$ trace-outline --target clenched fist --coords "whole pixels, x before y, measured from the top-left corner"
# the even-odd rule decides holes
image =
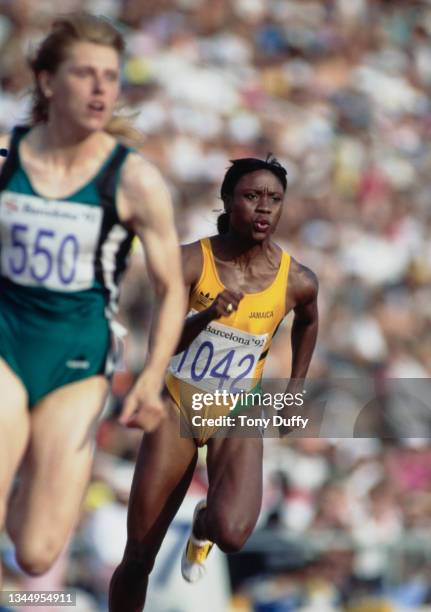
[[[227,317],[237,310],[240,302],[244,295],[242,292],[236,292],[229,289],[225,289],[217,295],[210,307],[208,309],[211,313],[211,318],[216,319],[222,317]]]

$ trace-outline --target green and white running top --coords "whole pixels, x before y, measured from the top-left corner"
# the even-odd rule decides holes
[[[30,127],[19,127],[14,129],[7,159],[0,175],[0,302],[4,299],[18,308],[31,309],[55,318],[59,316],[77,320],[83,317],[112,317],[118,309],[119,282],[124,271],[133,236],[132,232],[119,221],[115,201],[121,167],[131,149],[118,143],[91,181],[66,198],[52,199],[42,197],[34,188],[20,160],[19,143]]]

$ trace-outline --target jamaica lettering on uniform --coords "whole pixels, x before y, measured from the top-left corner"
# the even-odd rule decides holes
[[[249,314],[249,318],[252,319],[262,319],[271,318],[275,315],[273,311],[268,311],[264,312],[254,311]]]

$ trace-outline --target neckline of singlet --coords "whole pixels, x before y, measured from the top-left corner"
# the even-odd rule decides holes
[[[50,201],[54,202],[61,201],[66,201],[74,199],[83,191],[87,188],[90,183],[98,180],[115,155],[120,143],[116,143],[109,152],[97,171],[97,172],[90,177],[86,182],[86,183],[71,193],[60,197],[51,197],[43,195],[35,188],[31,179],[22,161],[20,151],[20,145],[24,136],[26,136],[31,128],[29,128],[19,136],[15,143],[16,151],[16,158],[18,166],[24,175],[34,196],[46,201]]]
[[[281,250],[281,257],[279,267],[277,273],[274,278],[270,285],[264,289],[258,292],[248,292],[244,294],[244,297],[249,297],[247,296],[255,297],[270,291],[276,285],[283,270],[286,266],[287,259],[289,256],[285,251]],[[223,282],[222,282],[218,273],[214,256],[211,243],[210,238],[205,238],[201,241],[205,247],[206,245],[208,251],[210,264],[212,268],[216,280],[223,289],[228,289]],[[286,288],[288,281],[286,277]]]

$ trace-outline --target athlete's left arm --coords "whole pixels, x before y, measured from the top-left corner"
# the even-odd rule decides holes
[[[286,297],[286,303],[288,310],[293,309],[294,317],[291,334],[292,359],[291,376],[285,392],[294,395],[302,392],[304,388],[303,383],[307,373],[316,342],[318,330],[318,310],[317,306],[318,282],[316,275],[308,268],[298,263],[292,258],[289,272],[288,293]],[[286,420],[278,427],[281,437],[293,430],[288,421],[291,415],[296,417],[297,410],[295,406],[286,405],[279,414]]]
[[[292,259],[289,280],[288,292],[293,305],[294,317],[291,335],[292,359],[291,380],[304,379],[307,373],[316,342],[318,330],[318,309],[317,305],[318,285],[318,280],[316,276],[311,270]]]
[[[145,250],[146,260],[156,297],[151,326],[149,349],[144,370],[126,399],[120,420],[129,426],[138,426],[148,431],[154,429],[164,414],[160,393],[163,386],[165,371],[179,339],[185,314],[186,299],[180,260],[180,252],[174,222],[173,209],[168,189],[158,170],[151,164],[136,154],[131,154],[127,160],[122,173],[120,194],[118,208],[121,220],[129,225],[141,240]]]

